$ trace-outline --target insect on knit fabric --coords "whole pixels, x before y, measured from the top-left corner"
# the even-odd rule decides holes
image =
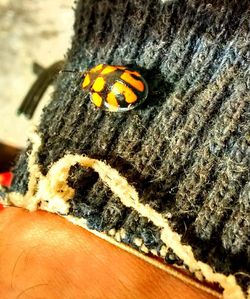
[[[71,221],[110,239],[129,246],[145,254],[155,255],[165,262],[187,270],[201,280],[218,283],[225,298],[249,298],[250,278],[250,233],[249,166],[250,155],[249,114],[249,31],[250,9],[249,1],[184,0],[166,1],[154,0],[79,1],[76,10],[75,33],[65,66],[66,70],[79,70],[79,73],[60,72],[51,103],[44,109],[39,126],[31,137],[29,146],[21,156],[15,168],[15,176],[13,185],[5,200],[12,204],[26,207],[30,210],[43,209],[60,214]],[[96,82],[96,97],[93,90],[85,95],[82,84],[89,84],[82,74],[99,65],[122,66],[129,70],[139,70],[144,88],[148,85],[146,100],[133,109],[120,113],[98,108],[108,101],[118,104],[113,89],[105,90],[105,95],[100,96],[101,90],[107,82]],[[126,105],[128,97],[118,87],[118,94],[122,94],[121,103]],[[128,89],[139,96],[141,91],[130,85]],[[107,101],[107,91],[112,95]],[[119,81],[122,86],[127,79]]]

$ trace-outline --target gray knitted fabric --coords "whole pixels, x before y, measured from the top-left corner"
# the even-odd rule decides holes
[[[249,102],[250,70],[249,31],[250,9],[249,1],[161,0],[97,0],[79,1],[76,11],[75,34],[65,68],[83,71],[100,63],[140,67],[149,87],[149,97],[142,106],[125,113],[113,113],[97,109],[83,93],[80,87],[82,79],[80,73],[60,73],[53,100],[44,110],[38,131],[43,141],[39,150],[38,161],[43,173],[47,173],[52,163],[68,153],[86,154],[90,157],[104,160],[119,171],[139,192],[140,201],[148,204],[168,219],[172,229],[182,236],[182,243],[191,245],[196,258],[208,264],[216,271],[226,274],[233,274],[245,293],[250,284],[250,196],[249,167],[250,157]],[[133,241],[136,237],[142,239],[146,247],[159,253],[163,243],[159,236],[159,228],[133,210],[124,206],[95,173],[77,166],[71,168],[68,184],[77,190],[71,202],[70,214],[87,219],[87,227],[103,232],[125,228],[126,236],[120,241],[138,248]],[[21,156],[16,168],[12,190],[25,193],[27,189],[28,178],[27,163],[28,151]],[[179,265],[183,263],[170,248],[165,257],[165,262]]]

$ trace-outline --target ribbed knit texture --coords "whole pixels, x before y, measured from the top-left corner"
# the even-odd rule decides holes
[[[82,71],[100,63],[141,67],[149,87],[149,96],[143,106],[125,113],[111,113],[97,109],[83,93],[80,87],[81,79],[80,74],[62,73],[59,77],[53,100],[45,110],[38,130],[43,142],[38,157],[43,173],[47,173],[51,164],[68,153],[79,153],[103,160],[120,171],[137,190],[143,203],[147,203],[168,218],[172,228],[182,235],[182,242],[191,245],[197,258],[209,264],[217,271],[227,274],[237,273],[237,280],[245,291],[250,283],[249,273],[250,265],[250,191],[249,174],[250,158],[249,101],[250,71],[249,30],[250,10],[249,1],[212,1],[198,0],[183,1],[133,0],[100,1],[85,0],[79,2],[76,12],[75,34],[65,69],[77,69]],[[117,230],[124,228],[128,235],[120,241],[136,246],[133,242],[134,237],[142,238],[146,247],[160,251],[163,242],[159,240],[159,229],[130,209],[125,207],[121,203],[101,181],[96,174],[76,166],[72,168],[68,183],[77,190],[71,205],[71,214],[86,218],[90,228],[106,232],[113,228]],[[26,155],[23,155],[16,168],[16,175],[12,189],[24,193],[27,187]],[[179,259],[170,250],[165,257],[167,262],[181,264]]]

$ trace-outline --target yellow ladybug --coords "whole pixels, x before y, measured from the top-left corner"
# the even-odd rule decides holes
[[[148,94],[148,87],[146,82],[139,72],[124,66],[116,66],[104,64],[99,64],[86,72],[82,84],[82,89],[90,94],[91,100],[96,106],[109,111],[116,112],[124,112],[133,109],[142,103],[146,98]]]

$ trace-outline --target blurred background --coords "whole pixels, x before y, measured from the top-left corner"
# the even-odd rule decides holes
[[[30,122],[22,116],[18,117],[16,111],[36,77],[32,69],[33,63],[35,62],[44,67],[46,67],[58,60],[63,59],[70,45],[73,32],[73,14],[74,0],[58,0],[54,1],[46,0],[0,0],[0,88],[1,92],[0,97],[0,142],[5,143],[17,147],[25,147]],[[39,112],[37,108],[35,119],[36,122],[39,117]],[[47,92],[46,97],[49,98],[51,90]]]
[[[42,66],[46,67],[58,60],[63,59],[70,46],[73,32],[74,12],[73,13],[74,0],[58,0],[54,1],[46,0],[0,0],[0,91],[0,157],[0,171],[3,170],[3,160],[6,164],[4,168],[8,166],[8,159],[12,160],[16,155],[18,150],[25,147],[28,134],[31,126],[38,121],[42,106],[49,100],[53,90],[52,87],[48,89],[39,106],[31,122],[23,116],[17,116],[17,110],[30,87],[35,80],[36,76],[33,71],[33,64],[37,63]]]

